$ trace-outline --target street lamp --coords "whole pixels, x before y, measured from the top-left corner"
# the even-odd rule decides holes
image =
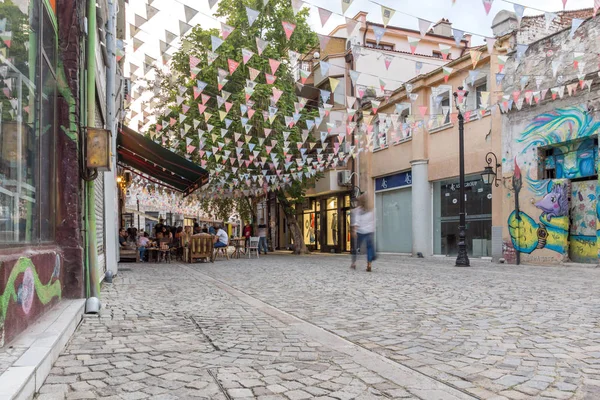
[[[498,168],[502,165],[498,163],[497,156],[493,152],[489,152],[486,156],[487,165],[484,169],[484,171],[481,175],[484,183],[485,184],[490,186],[493,182],[496,187],[500,187],[499,186],[500,179],[497,178]],[[494,164],[495,170],[491,167],[492,160],[494,160]]]
[[[459,134],[459,204],[459,232],[458,255],[456,261],[455,266],[460,267],[467,267],[471,265],[468,257],[466,246],[466,222],[465,199],[464,187],[465,185],[464,152],[464,117],[461,110],[464,109],[464,104],[468,95],[468,91],[465,91],[462,86],[459,86],[457,91],[453,93],[453,94],[458,112]]]

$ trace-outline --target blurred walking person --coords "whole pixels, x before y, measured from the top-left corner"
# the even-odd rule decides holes
[[[375,252],[373,240],[373,236],[375,229],[375,224],[374,213],[367,205],[364,197],[360,197],[358,200],[358,206],[352,211],[351,220],[352,237],[356,246],[353,252],[351,268],[356,270],[356,263],[357,253],[364,243],[366,244],[367,267],[366,271],[371,273],[372,267],[372,263],[375,258]]]

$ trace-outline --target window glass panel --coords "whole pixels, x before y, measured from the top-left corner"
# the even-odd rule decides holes
[[[56,59],[56,35],[53,24],[47,11],[45,9],[43,13],[42,46],[43,50],[50,63],[51,66],[54,67]]]
[[[338,198],[336,197],[331,197],[327,199],[327,209],[337,209],[338,203]]]
[[[42,62],[42,78],[41,111],[40,136],[40,178],[39,183],[40,195],[39,199],[40,203],[41,231],[41,241],[48,241],[54,239],[54,225],[55,217],[54,213],[55,207],[54,173],[55,169],[54,157],[55,153],[54,147],[55,125],[56,80],[51,71],[45,59]]]
[[[469,254],[477,257],[489,255],[491,244],[491,185],[485,185],[479,175],[472,175],[465,178],[465,187],[467,235],[467,247]],[[435,250],[438,254],[457,255],[459,215],[459,193],[460,187],[457,179],[438,182],[434,186],[434,196],[440,196],[439,203],[435,201],[433,205],[437,208],[434,212],[434,229],[439,235],[438,239],[434,241]]]
[[[327,245],[332,246],[337,246],[338,242],[338,225],[339,223],[337,210],[328,210],[327,213]]]
[[[36,84],[38,77],[37,41],[39,20],[39,10],[37,1],[30,6],[28,1],[20,1],[17,6],[11,2],[0,3],[0,14],[3,18],[3,37],[0,41],[0,243],[22,242],[32,242],[38,240],[38,218],[37,189],[38,168],[37,159],[39,155],[36,120]]]

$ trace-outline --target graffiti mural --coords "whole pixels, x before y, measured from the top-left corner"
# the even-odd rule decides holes
[[[552,180],[546,182],[547,193],[537,200],[530,202],[537,210],[538,218],[537,222],[532,216],[536,211],[513,211],[508,220],[508,227],[514,249],[522,253],[530,254],[536,249],[548,249],[562,254],[566,253],[568,247],[569,219],[569,180]]]
[[[585,263],[594,263],[597,258],[595,250],[597,231],[597,221],[596,180],[587,181],[572,182],[570,217],[570,232],[569,257],[571,261]]]
[[[509,239],[505,244],[505,257],[518,260],[522,253],[525,260],[538,263],[549,263],[571,260],[578,262],[597,262],[600,246],[598,242],[600,206],[596,200],[598,188],[597,181],[574,182],[570,180],[596,176],[598,169],[598,152],[596,136],[600,125],[587,111],[587,107],[582,105],[555,110],[536,116],[516,139],[515,160],[512,193],[507,195],[511,210],[507,220]],[[549,175],[553,179],[542,179]]]
[[[19,258],[13,266],[3,286],[5,291],[0,293],[0,348],[4,345],[6,326],[8,316],[11,312],[19,318],[21,316],[26,317],[31,313],[37,299],[42,306],[48,305],[55,298],[60,300],[62,295],[62,287],[59,279],[60,273],[60,258],[57,254],[51,278],[44,284],[40,278],[36,267],[31,259],[23,257]],[[4,268],[6,268],[4,264],[0,264],[0,276],[5,273]]]

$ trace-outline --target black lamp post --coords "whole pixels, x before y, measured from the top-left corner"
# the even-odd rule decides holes
[[[453,94],[458,112],[459,134],[459,189],[459,232],[458,255],[456,261],[455,266],[460,267],[467,267],[471,265],[468,256],[466,246],[466,222],[465,199],[465,194],[464,190],[465,182],[464,155],[464,117],[461,108],[461,104],[465,101],[469,91],[464,91],[462,86],[458,86],[458,91]]]

